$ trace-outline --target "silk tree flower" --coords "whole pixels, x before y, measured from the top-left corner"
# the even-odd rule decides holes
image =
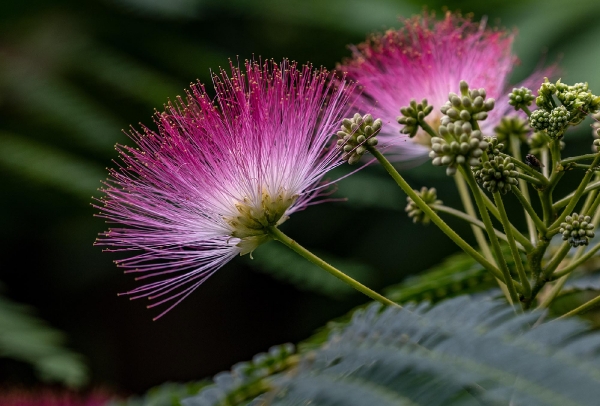
[[[508,76],[518,59],[511,51],[514,34],[506,31],[486,28],[485,21],[473,22],[470,18],[448,12],[440,22],[432,15],[424,15],[405,20],[402,28],[372,35],[367,41],[352,48],[353,56],[339,68],[364,87],[361,100],[357,103],[360,109],[382,119],[385,124],[379,136],[380,141],[394,160],[405,160],[425,158],[430,148],[430,138],[422,129],[411,139],[405,134],[398,134],[402,126],[397,121],[400,108],[409,105],[411,99],[421,100],[426,99],[435,109],[427,116],[426,121],[436,131],[441,117],[440,107],[447,101],[449,92],[459,93],[459,82],[464,79],[471,88],[485,88],[488,97],[496,98],[496,108],[490,112],[487,120],[482,122],[482,131],[489,134],[502,118],[508,115],[524,115],[507,104],[510,89],[507,82]],[[552,74],[553,68],[535,73],[518,86],[538,88],[544,77]]]
[[[167,105],[165,111],[155,116],[158,133],[144,127],[141,132],[132,129],[130,136],[138,148],[116,145],[122,161],[118,169],[112,169],[105,185],[100,216],[121,226],[102,234],[97,243],[108,247],[108,251],[137,251],[131,257],[116,261],[117,265],[139,275],[136,280],[152,280],[127,293],[132,298],[146,297],[154,301],[149,307],[167,303],[171,304],[159,317],[171,309],[235,256],[247,254],[270,239],[267,227],[281,224],[292,214],[314,203],[323,193],[322,175],[343,162],[338,149],[329,142],[347,112],[356,86],[336,79],[324,69],[317,70],[284,60],[280,65],[274,62],[245,62],[245,70],[231,65],[231,77],[222,69],[219,75],[212,75],[217,97],[213,101],[201,84],[192,85],[185,101],[181,98]]]

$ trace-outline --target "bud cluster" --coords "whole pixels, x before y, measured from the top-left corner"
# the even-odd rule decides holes
[[[337,132],[338,139],[337,144],[344,152],[343,159],[347,161],[350,165],[358,162],[362,156],[367,150],[367,146],[375,146],[378,142],[376,135],[381,128],[382,124],[381,118],[374,120],[371,114],[367,114],[363,116],[357,113],[351,118],[347,118],[343,120],[341,130]]]
[[[589,239],[594,237],[594,226],[591,222],[591,217],[577,214],[578,213],[573,213],[572,215],[565,218],[565,221],[560,224],[560,232],[564,241],[568,241],[573,247],[589,245]]]
[[[480,182],[484,188],[492,193],[499,192],[505,194],[510,191],[513,185],[517,185],[518,183],[517,179],[518,173],[515,169],[515,165],[510,162],[510,158],[503,158],[499,156],[495,156],[488,161],[484,162],[478,169],[474,170],[474,174],[478,182]]]
[[[530,124],[532,128],[539,132],[544,131],[552,138],[557,139],[561,139],[569,123],[571,115],[568,110],[563,106],[558,107],[554,108],[549,112],[542,109],[535,110],[530,117]]]
[[[426,226],[430,221],[430,219],[419,207],[410,197],[407,197],[407,205],[405,210],[408,214],[409,218],[412,218],[413,223],[422,223]],[[442,204],[443,202],[437,199],[437,192],[435,188],[422,187],[420,191],[414,190],[423,200],[429,207],[433,204]]]
[[[593,95],[590,90],[587,83],[578,83],[572,86],[566,85],[558,80],[555,84],[550,82],[546,78],[544,83],[540,87],[536,101],[536,105],[540,108],[531,114],[530,119],[530,125],[537,131],[544,131],[551,137],[555,139],[561,139],[568,125],[577,125],[585,118],[587,114],[597,112],[600,108],[600,97]],[[562,104],[557,107],[554,97]]]
[[[492,98],[486,99],[486,93],[485,89],[476,89],[470,90],[467,83],[461,80],[460,85],[461,96],[454,93],[449,93],[449,101],[444,104],[441,108],[441,112],[446,115],[450,122],[463,121],[467,122],[472,121],[480,121],[486,119],[489,111],[493,109],[496,101]]]
[[[592,148],[593,152],[599,152],[599,144],[598,146],[596,142],[600,140],[600,113],[597,113],[592,115],[594,121],[591,126],[592,128],[592,134],[594,138],[594,142]]]
[[[401,115],[397,119],[398,123],[405,126],[400,131],[399,133],[408,134],[410,138],[414,137],[419,129],[419,124],[423,122],[425,117],[431,113],[434,107],[428,104],[427,99],[423,99],[421,103],[416,103],[416,99],[411,99],[409,106],[403,107],[400,110]]]
[[[588,114],[597,112],[600,107],[600,97],[593,95],[589,89],[588,83],[577,83],[573,86],[569,86],[560,82],[560,79],[556,84],[556,95],[562,104],[570,113],[570,124],[575,125],[580,123]]]
[[[480,164],[480,158],[483,154],[484,150],[488,148],[488,143],[483,140],[483,136],[479,130],[473,130],[469,122],[457,121],[453,123],[450,122],[440,126],[439,132],[442,137],[432,137],[431,141],[432,145],[429,155],[434,166],[447,166],[446,173],[450,176],[455,175],[458,165],[465,163],[474,166]]]
[[[516,111],[524,107],[530,106],[534,98],[531,90],[525,87],[519,88],[513,88],[512,92],[509,95],[509,99],[508,104],[514,107]]]
[[[505,146],[503,142],[502,144],[499,139],[495,137],[484,137],[484,141],[488,143],[487,152],[487,153],[490,157],[499,155],[504,149]]]
[[[499,125],[494,128],[494,130],[496,137],[501,142],[508,140],[510,136],[515,136],[519,138],[521,142],[526,142],[528,139],[528,135],[531,131],[528,121],[520,117],[516,116],[510,117],[503,117]]]

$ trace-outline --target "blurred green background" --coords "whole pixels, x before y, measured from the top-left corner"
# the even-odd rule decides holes
[[[131,302],[115,294],[136,287],[132,277],[122,274],[111,262],[117,257],[91,245],[98,233],[106,229],[103,221],[94,217],[90,203],[116,154],[112,145],[129,141],[121,130],[142,121],[150,126],[152,112],[180,93],[194,80],[210,83],[210,70],[228,65],[228,58],[288,58],[331,68],[349,54],[346,45],[361,42],[368,33],[398,26],[397,17],[419,13],[425,5],[419,1],[375,0],[256,0],[89,0],[23,1],[5,0],[0,7],[0,167],[2,183],[0,194],[0,279],[3,297],[32,306],[39,317],[66,333],[68,348],[83,355],[90,371],[91,382],[125,394],[139,392],[165,381],[186,381],[207,377],[278,343],[299,341],[330,319],[366,300],[271,242],[254,253],[255,260],[240,258],[227,265],[165,317],[156,322],[142,300]],[[284,231],[376,290],[429,267],[457,249],[434,227],[414,226],[404,215],[405,197],[377,166],[342,181],[336,196],[348,196],[348,202],[324,204],[293,216]],[[521,60],[512,79],[517,82],[541,64],[559,62],[566,82],[588,81],[593,92],[600,92],[599,2],[592,0],[506,0],[449,2],[436,0],[427,3],[428,8],[440,12],[442,7],[474,13],[477,20],[487,15],[488,24],[519,29],[515,50]],[[441,199],[448,205],[459,205],[452,184],[440,171],[427,164],[417,168],[403,168],[413,187],[436,186]],[[40,378],[26,361],[5,357],[0,358],[0,384],[36,384]],[[584,125],[566,148],[587,148],[591,131]],[[448,221],[467,235],[468,227]],[[331,177],[345,173],[346,167]]]

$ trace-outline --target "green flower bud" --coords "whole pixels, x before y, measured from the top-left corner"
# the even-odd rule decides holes
[[[496,156],[500,154],[504,149],[505,148],[505,144],[500,142],[498,138],[494,137],[484,137],[484,141],[486,141],[488,145],[486,152],[491,156]]]
[[[546,131],[550,137],[557,139],[562,138],[564,132],[569,124],[570,114],[564,105],[556,108],[551,111],[548,120],[548,126],[546,129]]]
[[[513,163],[510,162],[510,158],[504,158],[497,156],[485,162],[480,166],[474,170],[474,174],[478,182],[481,183],[484,188],[493,193],[498,192],[505,194],[511,190],[512,186],[518,184],[517,178],[518,174]]]
[[[468,84],[464,81],[460,81],[460,87],[461,97],[453,92],[449,93],[448,101],[440,108],[441,112],[445,115],[450,122],[462,121],[467,122],[481,121],[487,119],[487,112],[491,111],[494,107],[495,103],[495,99],[485,99],[486,93],[484,89],[477,89],[469,90]]]
[[[448,166],[446,172],[450,177],[456,173],[457,166],[465,163],[472,166],[479,164],[479,159],[489,144],[484,140],[480,131],[478,130],[473,131],[471,126],[465,126],[465,123],[454,122],[440,127],[439,132],[446,138],[436,137],[432,137],[431,142],[432,143],[429,155],[434,166]],[[463,129],[469,129],[465,133]]]
[[[401,117],[400,115],[397,119],[398,123],[405,126],[400,131],[399,133],[408,134],[411,139],[416,135],[420,127],[420,123],[423,123],[425,117],[432,112],[433,106],[428,105],[427,99],[423,99],[420,104],[415,102],[417,101],[411,98],[410,106],[400,108]]]
[[[596,113],[591,116],[594,120],[594,121],[591,126],[592,128],[592,134],[594,138],[593,144],[592,147],[592,151],[596,152],[600,152],[600,113]]]
[[[509,98],[508,105],[514,106],[515,110],[519,110],[523,107],[526,107],[531,105],[534,98],[530,89],[523,87],[519,88],[513,88],[512,92],[509,94]]]
[[[591,222],[591,217],[578,214],[574,212],[571,216],[567,216],[564,222],[561,223],[559,231],[562,235],[563,240],[569,242],[574,247],[589,245],[589,239],[593,238],[595,234],[594,232],[595,226]]]
[[[412,219],[414,223],[421,223],[425,225],[429,224],[430,220],[431,220],[418,206],[410,197],[407,197],[407,205],[405,208],[405,210]],[[437,192],[435,188],[422,187],[420,191],[414,190],[423,200],[429,207],[433,204],[442,204],[443,202],[437,199]]]
[[[371,114],[366,114],[363,116],[357,113],[351,119],[347,118],[342,121],[341,130],[336,133],[338,138],[337,142],[338,148],[344,152],[342,158],[350,164],[358,162],[363,154],[367,152],[367,146],[375,146],[378,142],[376,136],[382,125],[382,121],[379,119],[374,120]]]
[[[532,131],[528,124],[528,121],[520,117],[512,116],[514,117],[506,117],[502,118],[500,123],[494,130],[496,137],[500,142],[504,142],[511,136],[517,136],[522,142],[526,142],[528,139],[527,135]]]

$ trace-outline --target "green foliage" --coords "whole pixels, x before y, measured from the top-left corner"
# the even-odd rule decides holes
[[[272,389],[269,383],[269,378],[296,365],[298,361],[298,357],[294,355],[294,347],[290,344],[272,347],[269,352],[256,355],[251,362],[240,363],[234,366],[230,372],[223,372],[214,376],[214,385],[206,388],[192,401],[182,401],[183,405],[205,406],[212,405],[234,405],[243,404]]]
[[[390,286],[384,290],[384,296],[395,302],[402,304],[410,302],[436,302],[461,294],[485,291],[497,286],[492,276],[479,264],[468,255],[463,252],[459,252],[448,257],[440,264],[418,275],[408,278],[400,284]],[[360,306],[343,316],[329,322],[315,334],[299,345],[301,352],[315,348],[323,344],[332,332],[345,327],[351,319],[353,314],[365,306]]]
[[[256,270],[267,273],[278,279],[291,283],[301,289],[311,291],[336,298],[355,293],[354,289],[298,255],[278,242],[270,242],[259,247],[253,254],[253,259],[246,262]],[[355,261],[337,258],[328,253],[315,253],[329,263],[344,270],[346,274],[368,286],[372,286],[376,272],[368,266]]]
[[[23,138],[0,132],[0,165],[18,171],[20,175],[40,184],[51,185],[67,192],[77,197],[89,200],[90,196],[100,185],[100,180],[107,177],[100,168],[78,157],[45,145]]]
[[[448,257],[441,263],[418,275],[409,278],[399,284],[385,288],[384,295],[394,301],[400,303],[406,303],[412,301],[419,302],[423,301],[436,302],[456,295],[486,290],[497,286],[491,274],[473,259],[462,251]]]
[[[536,405],[596,405],[600,392],[597,380],[600,375],[600,333],[588,331],[588,325],[576,320],[556,321],[534,326],[541,313],[516,314],[505,302],[496,302],[484,297],[472,298],[463,296],[434,305],[411,305],[403,309],[387,308],[382,311],[380,304],[373,304],[355,313],[351,321],[343,330],[334,332],[323,346],[303,355],[299,363],[282,374],[276,374],[264,380],[263,385],[274,388],[251,404],[289,405],[293,404],[336,405],[466,405],[491,404]],[[196,396],[181,402],[186,406],[247,404],[246,399],[242,402],[223,401],[224,393],[220,397],[210,396],[211,390],[206,389]]]
[[[197,382],[182,383],[174,383],[168,382],[155,387],[149,390],[144,396],[138,397],[134,397],[124,400],[114,400],[106,406],[181,406],[181,400],[196,394],[203,388],[212,383],[207,380]]]
[[[393,182],[390,178],[377,176],[364,169],[344,179],[337,184],[338,189],[335,196],[343,197],[347,200],[344,204],[351,208],[360,209],[371,209],[404,210],[406,199],[399,188],[395,187]],[[333,179],[346,175],[347,171],[339,169],[334,169],[329,176]]]
[[[574,291],[591,290],[597,291],[600,290],[600,275],[596,273],[597,274],[575,274],[566,282],[561,294],[569,293]]]
[[[88,379],[88,371],[80,355],[69,350],[64,347],[65,337],[61,332],[49,326],[43,321],[34,316],[32,309],[13,302],[4,297],[0,296],[0,357],[6,357],[25,362],[32,365],[42,380],[58,382],[75,387],[85,384]]]

